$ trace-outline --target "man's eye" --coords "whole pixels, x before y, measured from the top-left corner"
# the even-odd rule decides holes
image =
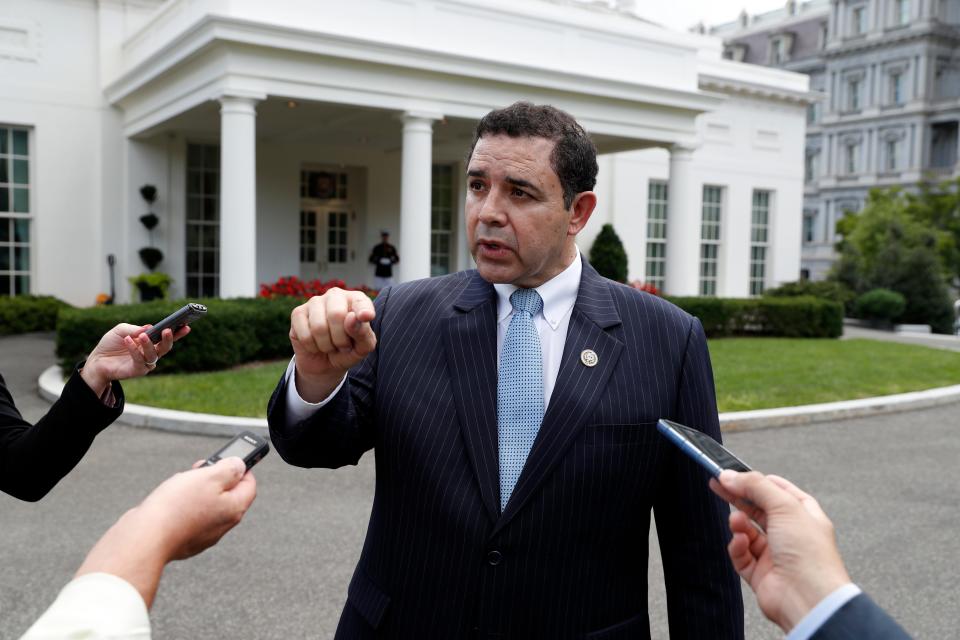
[[[512,195],[519,198],[526,197],[528,194],[524,191],[518,188],[514,188],[512,191]]]
[[[483,183],[479,181],[471,181],[469,184],[469,188],[472,190],[478,191],[483,189]]]

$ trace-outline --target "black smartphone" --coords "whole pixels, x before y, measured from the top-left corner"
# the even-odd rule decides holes
[[[155,344],[161,340],[163,330],[169,328],[175,333],[181,328],[202,317],[206,314],[207,309],[204,305],[197,303],[189,303],[183,307],[154,325],[147,333],[148,338]]]
[[[660,419],[657,424],[658,431],[690,457],[710,472],[712,476],[717,477],[725,469],[741,472],[752,471],[749,466],[711,437],[702,432],[666,419]]]
[[[207,458],[202,466],[210,466],[224,458],[233,456],[240,457],[244,462],[248,471],[268,453],[270,449],[268,440],[249,431],[244,431],[233,438],[222,448],[214,454]]]

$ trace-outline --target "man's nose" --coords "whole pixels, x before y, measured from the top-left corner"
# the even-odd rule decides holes
[[[507,218],[504,206],[504,201],[498,189],[492,189],[483,202],[479,214],[479,221],[485,224],[493,226],[503,226],[506,222]]]

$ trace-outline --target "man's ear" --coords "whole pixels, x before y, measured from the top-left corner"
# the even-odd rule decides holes
[[[568,236],[575,236],[585,227],[595,209],[597,202],[597,198],[595,193],[591,191],[585,191],[576,195],[571,205],[571,216],[568,226]]]

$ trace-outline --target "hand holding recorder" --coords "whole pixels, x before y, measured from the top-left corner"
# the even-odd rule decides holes
[[[758,472],[740,473],[724,470],[717,479],[710,479],[710,486],[719,496],[732,503],[748,502],[755,506],[731,513],[729,523],[734,536],[728,546],[728,552],[736,570],[756,594],[758,603],[764,615],[788,632],[821,601],[837,589],[851,582],[837,547],[833,525],[816,500],[785,479],[772,475],[766,476]],[[762,533],[750,523],[751,518],[760,523],[767,533]]]
[[[370,323],[375,317],[374,305],[368,296],[362,292],[332,288],[322,295],[313,297],[292,311],[289,335],[296,359],[296,387],[301,397],[308,402],[318,402],[329,396],[337,387],[349,369],[360,362],[375,349],[377,341]]]

